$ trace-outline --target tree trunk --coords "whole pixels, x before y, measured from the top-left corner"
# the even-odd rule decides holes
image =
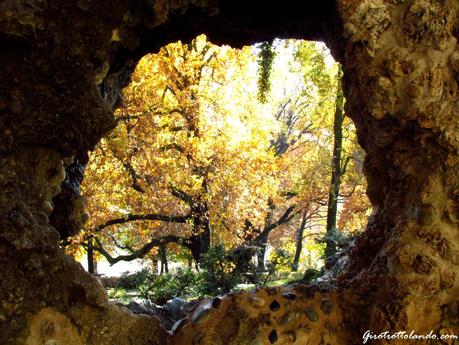
[[[343,106],[344,100],[342,89],[342,77],[343,75],[341,67],[338,72],[338,83],[335,103],[334,126],[333,125],[334,142],[332,162],[332,173],[329,193],[327,214],[326,235],[331,234],[332,229],[336,228],[337,213],[338,199],[341,180],[343,173],[341,163],[341,159],[343,135],[342,126],[344,118]],[[332,255],[336,252],[336,247],[332,241],[326,241],[325,256],[327,257]]]
[[[163,245],[160,245],[159,251],[161,263],[161,269],[160,274],[167,273],[169,272],[168,267],[167,252],[167,248],[165,244],[161,244]]]
[[[292,272],[296,272],[298,270],[300,255],[301,257],[301,253],[303,246],[303,236],[306,225],[307,219],[307,213],[303,212],[302,220],[300,226],[297,231],[296,236],[296,247],[294,259],[292,266]]]
[[[208,205],[204,202],[199,204],[192,212],[196,215],[193,219],[194,223],[194,235],[190,237],[189,241],[189,245],[187,247],[191,250],[193,258],[198,265],[201,260],[202,255],[209,250],[211,241],[210,240],[211,236],[210,232],[210,228],[208,212]]]
[[[257,254],[257,268],[259,272],[262,272],[266,270],[265,262],[266,248],[266,244],[262,244],[258,253]]]
[[[201,261],[202,255],[206,253],[209,249],[210,245],[210,234],[207,227],[207,229],[202,232],[198,235],[193,236],[189,239],[189,243],[187,246],[191,250],[193,258],[197,264]]]
[[[95,273],[94,268],[94,255],[93,244],[93,240],[91,239],[88,240],[87,250],[87,254],[88,272],[92,274],[94,274]]]
[[[152,259],[152,266],[154,275],[157,275],[158,273],[158,260],[156,256],[155,255]]]
[[[259,251],[257,253],[257,270],[260,272],[266,271],[265,259],[267,247],[268,237],[269,233],[267,234],[262,234],[257,240],[256,246],[259,247]]]

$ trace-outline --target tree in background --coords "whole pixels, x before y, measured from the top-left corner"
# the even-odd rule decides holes
[[[294,249],[292,269],[298,270],[305,240],[309,249],[314,246],[311,241],[324,232],[330,183],[333,140],[333,121],[335,98],[337,65],[327,62],[326,54],[317,43],[292,41],[276,42],[269,45],[272,68],[269,87],[264,87],[262,103],[257,88],[257,59],[261,49],[247,47],[242,50],[213,46],[202,35],[187,44],[179,42],[163,47],[158,54],[149,55],[140,61],[129,86],[124,90],[122,107],[116,112],[118,126],[92,153],[87,167],[84,188],[90,217],[84,232],[73,240],[75,244],[86,243],[86,248],[100,253],[112,264],[142,258],[160,258],[163,273],[168,271],[168,256],[199,262],[212,246],[224,244],[229,249],[243,245],[259,247],[258,260],[259,270],[264,270],[265,252],[269,245],[278,248],[287,244]],[[351,228],[353,210],[364,209],[362,180],[356,160],[349,159],[346,174],[341,176],[341,194],[337,199],[337,205],[343,203],[343,212],[337,211],[341,226]],[[353,127],[344,119],[342,153],[355,156],[362,155],[353,139]],[[289,89],[284,86],[286,77],[293,78],[295,87]],[[282,60],[287,60],[288,69],[278,67]]]
[[[86,172],[84,191],[88,199],[89,220],[86,234],[76,240],[93,241],[92,247],[99,252],[111,263],[145,257],[153,248],[160,247],[163,253],[166,243],[175,243],[190,250],[196,262],[209,249],[212,240],[231,243],[243,240],[243,219],[250,219],[256,227],[264,217],[266,204],[273,187],[277,184],[277,168],[268,144],[275,125],[273,121],[265,121],[263,108],[256,100],[256,84],[247,82],[246,78],[252,79],[256,72],[249,63],[255,59],[249,48],[241,51],[213,46],[202,35],[188,44],[176,43],[163,48],[159,54],[148,56],[142,60],[133,76],[133,83],[124,91],[123,105],[117,112],[118,126],[109,137],[104,139],[92,154]],[[128,253],[114,256],[114,247]]]
[[[333,239],[333,234],[337,230],[337,221],[339,210],[339,204],[344,202],[346,210],[355,209],[360,210],[360,218],[364,217],[370,206],[368,200],[364,194],[365,186],[365,181],[360,165],[364,157],[364,152],[358,145],[356,141],[355,129],[351,121],[345,116],[344,107],[344,99],[342,87],[343,79],[343,73],[341,67],[335,63],[329,69],[325,68],[324,55],[316,52],[308,43],[302,43],[297,51],[297,56],[302,63],[304,78],[316,85],[324,121],[323,126],[328,130],[325,138],[328,147],[332,146],[330,161],[331,161],[331,170],[323,176],[329,176],[329,181],[324,240],[325,246],[324,257],[332,256],[337,250],[336,243]],[[340,221],[340,229],[344,231],[354,231],[357,229],[347,224],[351,217],[347,216]],[[354,207],[355,202],[360,203],[360,207]],[[354,195],[357,189],[359,194]]]
[[[303,160],[299,159],[302,155],[297,155],[295,159],[299,167],[299,171],[303,173],[301,179],[292,179],[303,183],[296,188],[293,188],[291,193],[295,195],[297,205],[295,218],[290,223],[272,235],[272,242],[276,247],[285,246],[294,248],[292,267],[293,272],[298,269],[304,242],[308,242],[308,248],[317,249],[316,240],[329,237],[330,229],[336,230],[336,218],[340,216],[339,231],[350,232],[362,230],[369,211],[369,203],[365,193],[366,186],[361,167],[365,153],[357,144],[354,125],[345,115],[343,109],[344,101],[341,84],[342,72],[339,67],[327,54],[324,47],[313,42],[289,41],[295,52],[290,67],[292,72],[302,77],[301,88],[294,93],[297,99],[302,99],[302,104],[307,107],[307,132],[304,142],[300,148],[306,153]],[[326,243],[326,249],[334,248],[334,242]],[[351,217],[352,210],[360,210],[356,217]],[[295,246],[289,246],[293,241]],[[328,162],[333,162],[331,167]]]

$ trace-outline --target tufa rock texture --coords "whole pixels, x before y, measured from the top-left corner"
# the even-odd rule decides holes
[[[302,286],[287,288],[259,288],[252,292],[243,291],[226,295],[222,298],[217,297],[210,301],[205,301],[195,307],[190,313],[188,317],[176,322],[170,333],[170,344],[206,344],[225,345],[246,344],[253,345],[276,344],[346,344],[350,341],[343,327],[342,311],[340,309],[336,294]]]
[[[252,10],[241,0],[138,0],[3,0],[0,5],[0,204],[0,344],[121,344],[318,344],[361,344],[364,331],[415,331],[419,334],[459,334],[459,192],[459,90],[459,3],[455,0],[344,0],[315,2],[305,12],[297,2],[288,0],[279,5],[254,0]],[[227,43],[235,46],[282,37],[324,40],[344,67],[347,111],[356,124],[360,144],[367,152],[365,171],[368,181],[368,193],[374,209],[366,231],[358,240],[350,258],[349,268],[335,286],[324,289],[297,286],[236,293],[199,305],[168,334],[153,316],[137,315],[109,303],[104,289],[59,248],[59,239],[75,233],[84,221],[83,204],[79,192],[86,152],[115,125],[112,113],[136,63],[142,56],[172,41],[189,39],[204,32],[216,43]],[[371,344],[389,344],[384,340],[374,340]],[[434,344],[453,344],[437,340]]]

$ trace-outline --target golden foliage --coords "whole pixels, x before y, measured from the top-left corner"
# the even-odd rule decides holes
[[[311,42],[301,47],[300,70],[309,76],[302,83],[298,94],[285,93],[282,97],[272,96],[270,102],[262,105],[257,98],[257,55],[250,46],[240,50],[212,45],[203,34],[187,44],[179,42],[163,47],[158,53],[145,56],[139,63],[132,77],[132,83],[124,90],[122,105],[115,114],[118,124],[115,130],[99,144],[91,154],[86,170],[83,190],[87,200],[87,208],[90,216],[85,231],[77,241],[111,219],[133,214],[155,214],[189,217],[186,223],[155,221],[124,222],[104,229],[102,240],[123,246],[138,247],[152,238],[168,235],[187,237],[200,230],[195,227],[196,220],[205,218],[210,225],[213,240],[234,244],[245,240],[244,223],[249,219],[254,227],[263,228],[269,211],[269,199],[276,207],[276,214],[280,214],[292,205],[297,205],[298,212],[314,207],[323,202],[328,193],[332,138],[330,129],[334,102],[333,96],[335,65],[327,66],[319,48]],[[273,144],[283,136],[287,139],[287,149],[280,153]],[[346,202],[346,213],[351,211],[356,200]],[[346,150],[351,151],[356,148],[351,139],[346,144]],[[273,74],[273,87],[283,77]],[[356,173],[349,181],[361,184]],[[342,216],[343,227],[349,216]],[[289,120],[292,114],[296,116],[294,122]],[[355,136],[351,127],[348,136]],[[199,217],[193,214],[201,209]]]

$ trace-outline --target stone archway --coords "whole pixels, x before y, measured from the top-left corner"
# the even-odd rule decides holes
[[[360,143],[367,152],[365,168],[369,186],[368,194],[375,210],[352,256],[350,269],[329,292],[300,287],[296,291],[261,290],[255,295],[232,295],[195,314],[169,342],[178,344],[205,343],[238,344],[249,339],[255,344],[274,342],[292,341],[336,344],[361,343],[363,331],[408,331],[459,334],[459,282],[458,194],[459,96],[458,2],[452,0],[430,1],[337,0],[324,1],[305,12],[292,0],[276,6],[257,2],[256,10],[249,10],[241,1],[146,1],[71,1],[5,0],[0,5],[0,187],[0,344],[165,344],[167,335],[155,319],[137,316],[108,303],[105,291],[58,247],[59,233],[77,228],[81,218],[78,184],[68,180],[60,187],[65,175],[78,177],[75,157],[80,159],[114,124],[112,113],[120,88],[127,83],[135,63],[142,55],[176,39],[187,39],[204,31],[215,43],[228,43],[237,46],[278,36],[325,40],[345,68],[348,112],[356,124]],[[62,218],[56,217],[52,201],[54,196],[69,192]],[[281,298],[287,302],[275,311],[270,308],[272,300]],[[55,227],[49,226],[50,215]]]

